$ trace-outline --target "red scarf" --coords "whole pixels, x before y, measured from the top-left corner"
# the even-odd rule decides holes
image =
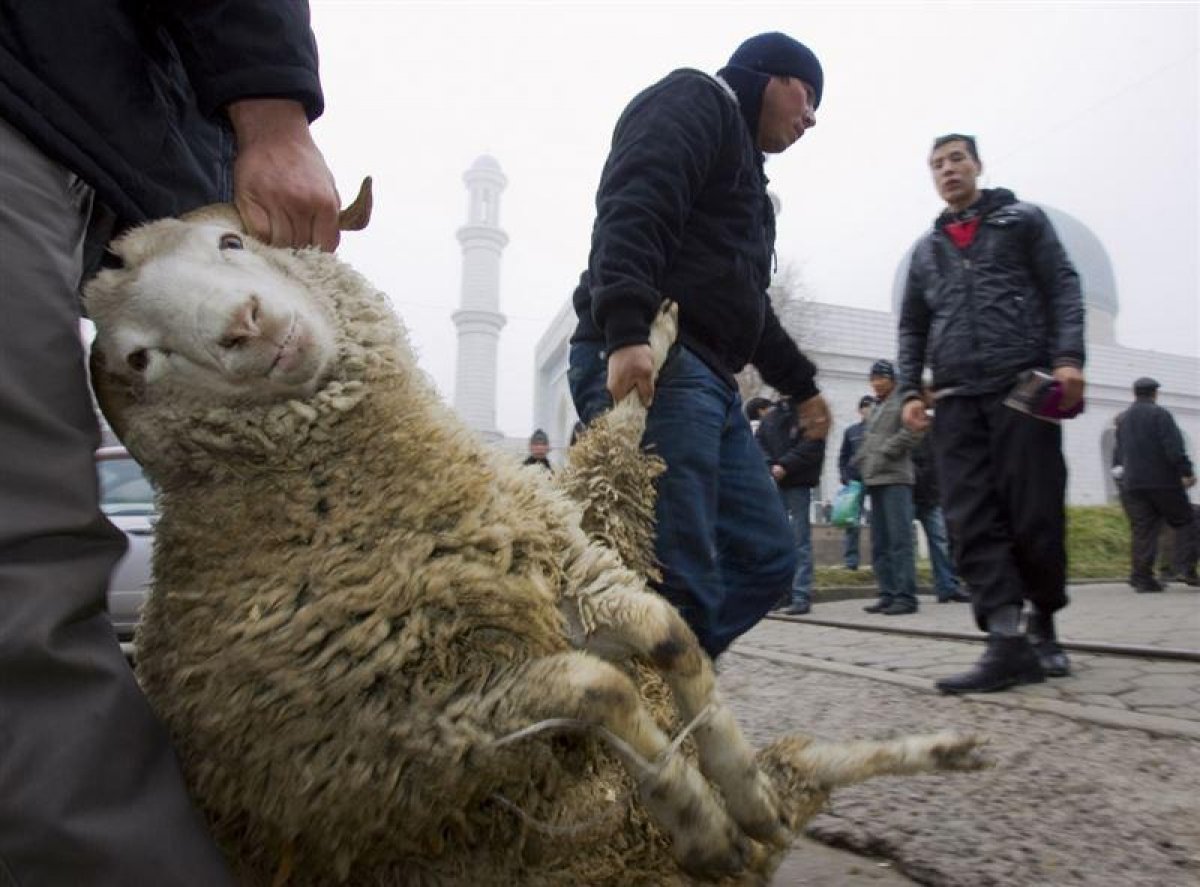
[[[981,216],[977,216],[964,221],[948,222],[943,226],[946,233],[960,250],[964,250],[972,243],[978,229]]]

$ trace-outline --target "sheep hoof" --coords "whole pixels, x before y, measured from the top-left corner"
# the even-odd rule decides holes
[[[987,738],[976,735],[960,735],[952,734],[936,742],[929,750],[931,759],[938,770],[961,771],[972,771],[984,769],[992,766],[993,762],[984,752],[982,747],[987,744]]]
[[[745,870],[751,858],[752,848],[749,840],[732,829],[724,841],[711,842],[699,841],[677,849],[683,851],[677,855],[677,862],[682,869],[693,877],[705,880],[715,880],[740,873]]]

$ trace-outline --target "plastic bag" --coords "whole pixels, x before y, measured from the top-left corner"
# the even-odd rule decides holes
[[[860,481],[852,480],[838,491],[834,499],[830,524],[839,527],[848,527],[856,525],[860,520],[863,495],[863,486]]]

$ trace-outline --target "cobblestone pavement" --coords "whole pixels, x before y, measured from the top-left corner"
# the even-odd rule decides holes
[[[932,678],[968,666],[980,653],[980,643],[878,634],[814,625],[813,619],[908,621],[908,627],[974,631],[968,606],[925,604],[916,616],[887,618],[862,613],[860,600],[818,604],[810,617],[766,620],[740,640],[721,661],[720,684],[750,738],[758,746],[786,732],[803,732],[826,740],[868,738],[951,729],[987,735],[995,767],[985,772],[882,779],[839,791],[827,811],[810,822],[808,835],[830,846],[862,855],[826,854],[799,843],[776,877],[774,885],[828,884],[837,887],[914,883],[947,887],[1193,887],[1200,881],[1200,663],[1075,654],[1075,676],[1002,693],[961,697],[942,696],[932,688]],[[1077,587],[1060,623],[1063,639],[1200,650],[1200,594],[1182,587],[1161,595],[1135,595],[1122,585]]]

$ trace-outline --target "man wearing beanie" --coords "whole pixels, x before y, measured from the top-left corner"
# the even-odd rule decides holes
[[[660,591],[675,604],[713,658],[758,621],[789,589],[797,561],[787,517],[743,412],[733,375],[752,362],[770,387],[793,400],[808,437],[823,440],[830,427],[829,411],[815,384],[815,368],[783,330],[768,301],[775,232],[773,208],[766,189],[763,155],[783,152],[813,126],[823,87],[823,69],[810,49],[785,34],[767,32],[743,42],[716,77],[691,69],[679,69],[635,96],[618,120],[596,197],[597,210],[588,265],[572,298],[579,321],[571,342],[569,381],[577,411],[585,422],[634,391],[649,408],[644,443],[667,462],[657,501],[657,555],[664,568]],[[650,325],[665,299],[679,305],[679,340],[655,385],[649,343]]]
[[[961,577],[970,589],[976,624],[988,634],[985,653],[970,671],[935,682],[944,693],[988,692],[1069,674],[1069,662],[1055,636],[1054,613],[1066,605],[1065,497],[1066,467],[1061,451],[1062,425],[1005,403],[1023,375],[1035,369],[1051,375],[1061,394],[1059,406],[1067,414],[1083,399],[1084,315],[1079,278],[1044,212],[1005,189],[980,190],[976,183],[982,169],[974,137],[952,134],[935,139],[928,162],[933,181],[947,207],[913,249],[899,323],[899,382],[906,426],[921,431],[930,424],[920,390],[926,360],[931,370],[935,412],[932,441],[945,515]],[[1020,622],[1025,600],[1032,605],[1023,631]]]
[[[523,462],[523,466],[534,466],[552,472],[553,468],[548,458],[549,448],[549,438],[545,431],[539,428],[534,431],[529,440],[529,453]]]
[[[1135,402],[1125,411],[1117,428],[1114,463],[1122,466],[1121,484],[1122,501],[1131,525],[1132,547],[1132,565],[1130,583],[1136,592],[1160,592],[1164,586],[1153,577],[1153,566],[1157,556],[1160,531],[1164,521],[1175,530],[1173,558],[1174,573],[1185,585],[1200,586],[1197,570],[1196,535],[1193,510],[1186,490],[1195,484],[1195,473],[1178,426],[1170,412],[1157,404],[1158,381],[1144,376],[1133,383]]]

